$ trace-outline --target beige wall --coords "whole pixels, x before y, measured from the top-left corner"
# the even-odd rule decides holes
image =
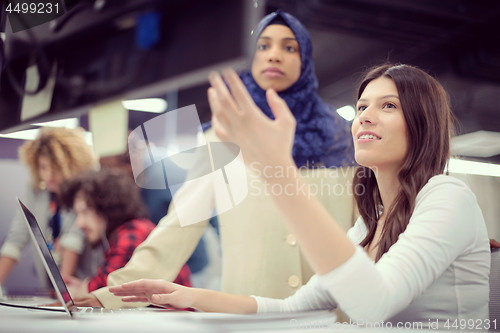
[[[487,226],[489,237],[500,241],[500,177],[475,175],[451,174],[453,176],[467,183],[476,196],[483,213],[484,218]]]

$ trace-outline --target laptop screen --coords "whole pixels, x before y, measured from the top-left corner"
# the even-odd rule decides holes
[[[37,244],[40,251],[38,252],[40,253],[50,279],[51,279],[52,283],[66,305],[73,305],[73,302],[55,261],[53,258],[38,224],[35,217],[19,199],[18,199],[20,206],[28,224],[32,232],[32,235]]]

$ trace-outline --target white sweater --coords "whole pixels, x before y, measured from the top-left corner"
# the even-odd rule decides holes
[[[440,175],[431,178],[417,195],[415,209],[407,227],[398,240],[376,264],[370,259],[362,248],[358,246],[354,255],[341,266],[322,276],[316,275],[294,295],[284,300],[256,297],[259,312],[298,311],[335,308],[337,303],[352,320],[360,322],[373,322],[388,321],[395,323],[419,322],[425,326],[439,319],[440,325],[452,324],[454,320],[472,319],[483,322],[488,316],[489,274],[490,258],[489,241],[483,217],[474,195],[464,183],[449,176]],[[360,217],[348,233],[348,237],[357,245],[363,240],[367,232],[363,221]]]

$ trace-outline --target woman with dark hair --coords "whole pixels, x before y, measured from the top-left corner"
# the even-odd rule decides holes
[[[98,172],[89,172],[74,178],[64,184],[61,193],[61,202],[63,206],[74,209],[77,215],[76,224],[84,233],[89,244],[94,247],[101,245],[106,249],[104,256],[104,262],[98,267],[97,274],[83,282],[75,278],[68,281],[68,285],[73,291],[73,296],[78,296],[106,286],[108,274],[122,267],[128,262],[137,246],[146,239],[155,226],[147,217],[146,211],[141,199],[139,189],[131,179],[122,171],[110,169],[104,169]],[[181,284],[190,286],[190,273],[188,267],[183,267],[176,281]]]
[[[129,283],[111,289],[116,295],[125,296],[124,301],[145,301],[182,307],[189,306],[206,311],[249,313],[275,311],[299,311],[334,308],[338,304],[352,320],[366,323],[383,321],[396,325],[413,324],[419,327],[450,328],[460,323],[478,323],[483,328],[488,328],[488,307],[490,250],[485,223],[475,197],[468,187],[459,180],[443,174],[449,156],[450,122],[451,114],[447,94],[436,80],[422,70],[406,65],[383,65],[368,71],[358,90],[357,115],[352,125],[356,161],[361,164],[356,173],[353,191],[360,206],[361,217],[346,234],[315,199],[308,200],[310,193],[298,191],[304,180],[297,173],[279,177],[269,173],[263,177],[268,186],[288,186],[297,190],[295,195],[274,196],[275,201],[287,218],[287,222],[316,272],[314,277],[294,295],[284,300],[223,294],[212,291],[186,288],[168,282],[145,280]],[[253,102],[236,74],[229,69],[224,74],[228,87],[217,73],[211,74],[209,96],[216,133],[221,139],[234,142],[241,147],[246,163],[257,163],[265,167],[289,167],[294,165],[290,154],[295,122],[285,102],[270,88],[266,95],[275,116],[275,121],[265,118]],[[283,140],[288,148],[283,150]]]
[[[368,229],[368,233],[360,244],[362,247],[369,246],[373,250],[378,243],[378,248],[374,257],[378,261],[398,239],[399,235],[406,229],[415,207],[415,202],[417,195],[425,184],[434,176],[443,173],[450,154],[450,137],[452,133],[451,111],[449,105],[447,94],[441,85],[433,78],[410,68],[386,65],[374,69],[367,74],[358,90],[358,108],[364,109],[362,95],[369,83],[380,77],[392,79],[399,93],[400,104],[404,106],[404,115],[409,143],[405,151],[405,157],[401,166],[398,165],[397,178],[399,185],[399,190],[391,206],[383,204],[375,171],[368,165],[363,164],[359,156],[357,160],[360,165],[354,177],[354,186],[362,187],[366,189],[363,194],[355,196],[359,211]],[[383,228],[378,227],[378,221],[385,206],[387,210],[383,221],[388,221]],[[377,229],[385,231],[378,242],[375,236]],[[392,155],[395,151],[386,146],[385,154]],[[360,145],[357,154],[362,156],[364,146]],[[353,126],[353,133],[358,126],[354,121]]]

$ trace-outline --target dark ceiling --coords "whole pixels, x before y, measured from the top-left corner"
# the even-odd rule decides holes
[[[313,40],[315,66],[320,85],[319,94],[335,108],[355,103],[354,93],[359,76],[367,67],[388,61],[417,65],[437,77],[450,94],[453,110],[460,124],[457,131],[460,134],[483,130],[500,132],[500,4],[499,0],[308,0],[248,0],[263,6],[265,14],[280,8],[294,15],[307,27]],[[178,106],[196,104],[202,122],[211,119],[206,96],[207,84],[178,92]],[[144,122],[145,114],[131,115],[131,129]],[[500,153],[482,160],[500,164]]]
[[[265,14],[280,8],[294,15],[307,27],[313,40],[316,71],[319,81],[319,93],[324,99],[335,107],[355,104],[355,91],[359,77],[368,67],[388,61],[417,65],[437,77],[449,93],[453,110],[458,121],[457,135],[482,130],[500,132],[500,33],[500,0],[300,0],[268,0],[265,4]],[[210,113],[206,100],[206,86],[179,93],[179,102],[189,104],[195,101],[202,121],[210,120]],[[465,157],[500,164],[500,154],[486,158]],[[261,6],[264,1],[257,1]]]
[[[320,95],[335,107],[354,103],[354,92],[359,75],[368,67],[385,61],[398,62],[417,65],[438,77],[450,94],[453,110],[460,123],[459,134],[482,130],[500,132],[500,36],[500,1],[496,0],[344,0],[340,1],[314,0],[267,0],[266,13],[280,8],[296,16],[309,30],[313,40],[315,64],[320,86]],[[498,163],[500,159],[498,155],[487,160]]]

